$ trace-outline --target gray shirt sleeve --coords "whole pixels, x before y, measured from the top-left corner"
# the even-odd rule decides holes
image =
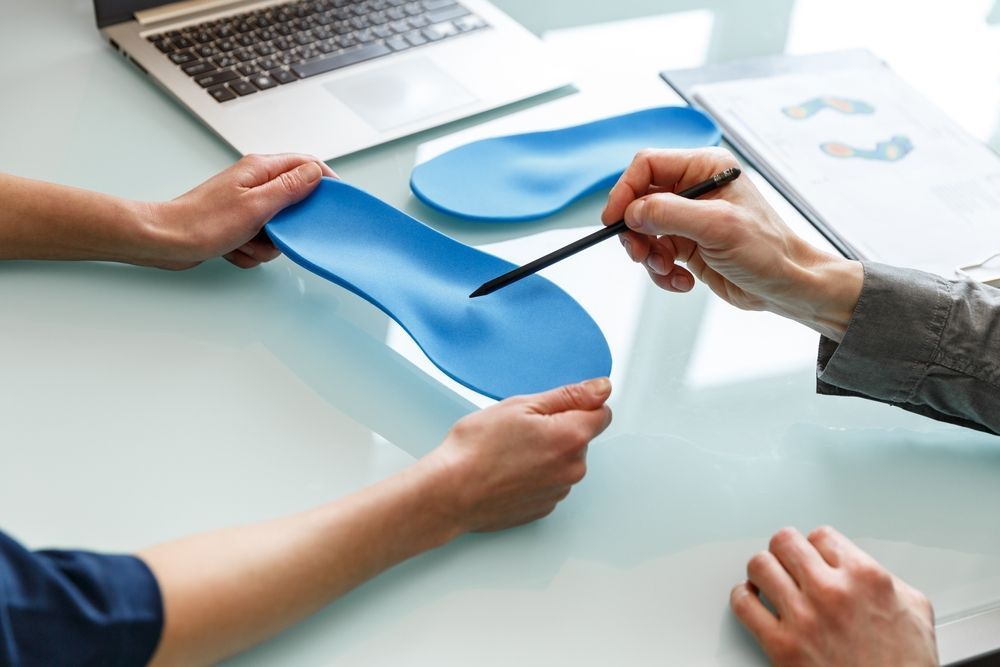
[[[824,394],[863,397],[884,402],[940,420],[1000,434],[1000,289],[964,281],[950,281],[924,272],[865,262],[864,286],[852,319],[840,345],[824,336],[820,343],[817,371],[817,392]]]

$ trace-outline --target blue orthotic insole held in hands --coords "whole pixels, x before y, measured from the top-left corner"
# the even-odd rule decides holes
[[[515,268],[513,264],[449,238],[369,194],[335,179],[325,178],[308,198],[276,215],[266,226],[267,233],[284,254],[305,268],[363,297],[398,322],[439,369],[460,383],[493,399],[534,392],[609,374],[612,362],[608,345],[598,325],[574,299],[553,283],[536,274],[484,298],[470,299],[469,294],[483,282]]]
[[[551,215],[588,194],[613,185],[638,151],[644,148],[690,148],[717,145],[722,137],[719,129],[707,115],[688,107],[658,107],[560,129],[479,140],[460,146],[415,167],[411,175],[411,190],[423,203],[448,214],[479,221],[526,221]]]

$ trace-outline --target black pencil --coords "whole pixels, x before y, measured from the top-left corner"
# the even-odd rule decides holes
[[[625,221],[621,220],[563,247],[485,283],[470,294],[470,298],[487,295],[537,272],[538,271],[607,239],[628,230]],[[708,193],[736,179],[741,173],[740,168],[734,167],[726,170],[677,194],[680,196],[693,199]]]

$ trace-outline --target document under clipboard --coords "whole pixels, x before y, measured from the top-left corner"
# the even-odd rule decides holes
[[[661,73],[662,78],[690,104],[705,111],[718,122],[729,145],[753,166],[845,256],[926,270],[950,279],[967,278],[1000,286],[1000,234],[1000,156],[966,132],[894,74],[886,64],[866,50],[855,50],[803,56],[777,56]]]

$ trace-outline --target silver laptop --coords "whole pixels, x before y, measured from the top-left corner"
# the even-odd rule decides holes
[[[548,60],[538,39],[486,0],[189,0],[164,4],[153,0],[94,0],[98,26],[111,45],[177,99],[240,153],[306,152],[330,159],[565,85],[569,78]]]

